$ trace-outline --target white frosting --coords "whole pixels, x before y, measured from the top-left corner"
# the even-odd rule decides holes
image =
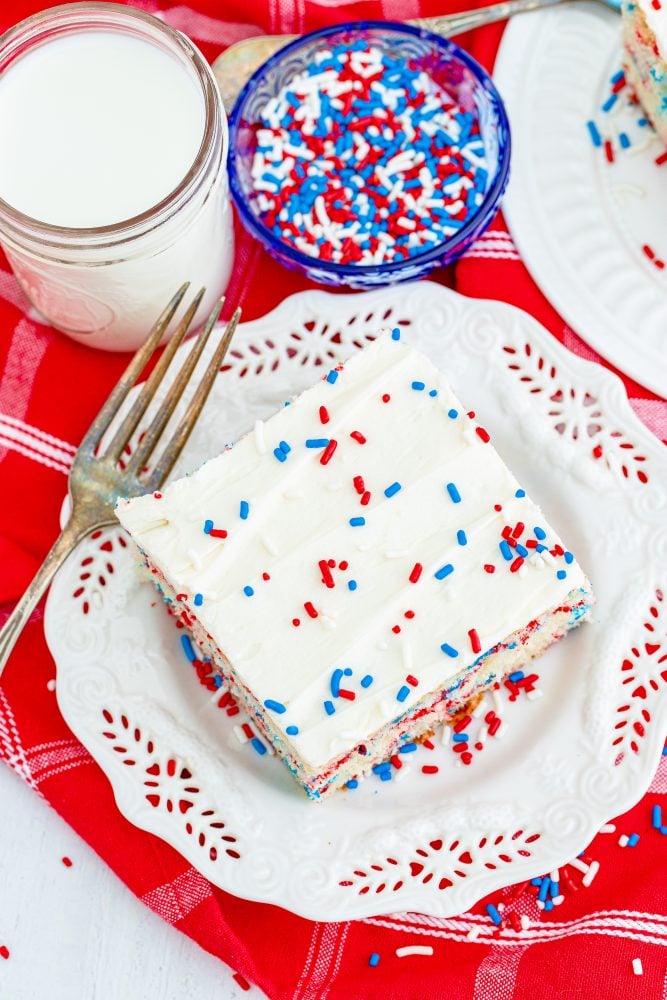
[[[279,727],[298,726],[299,734],[286,738],[309,767],[318,769],[337,753],[353,747],[476,660],[468,630],[476,629],[483,652],[549,609],[587,581],[577,564],[545,553],[550,563],[532,555],[521,572],[511,572],[498,547],[504,525],[525,522],[521,544],[540,526],[551,549],[560,541],[530,498],[514,496],[519,486],[490,443],[483,442],[444,378],[424,355],[386,335],[351,358],[334,383],[321,381],[228,450],[164,490],[160,500],[149,495],[120,503],[118,518],[191,609],[262,705],[269,698],[287,706],[285,714],[270,713]],[[333,697],[330,686],[333,670],[351,667],[341,686],[356,693],[356,701]],[[329,464],[321,465],[322,449],[306,448],[305,439],[335,439],[338,444]],[[333,589],[325,587],[318,562],[336,560]],[[361,475],[372,500],[364,507],[352,479]],[[203,532],[207,518],[229,534],[223,541]],[[410,673],[419,680],[404,701],[396,700]],[[292,448],[283,463],[273,455],[282,440]],[[408,581],[416,562],[424,567],[417,584]],[[443,580],[433,574],[447,563],[455,570]],[[443,642],[460,651],[455,659],[441,652]],[[388,499],[383,491],[396,481],[403,487]],[[455,483],[461,499],[453,502],[446,484]],[[240,519],[240,501],[250,501],[248,518]],[[303,603],[311,601],[319,616],[310,618]],[[320,406],[328,408],[329,423],[320,423]],[[349,520],[365,516],[366,525],[352,528]],[[334,702],[336,714],[326,715],[324,701]],[[350,437],[354,430],[366,436],[365,445]],[[375,680],[365,689],[359,683],[367,673]],[[465,547],[456,540],[460,529],[468,535]],[[426,383],[422,391],[412,388],[413,380]],[[204,595],[200,606],[193,606],[194,594]]]
[[[649,27],[655,37],[657,47],[660,54],[663,59],[667,58],[667,0],[664,0],[661,7],[657,10],[653,5],[652,0],[636,0],[637,5],[643,13]]]

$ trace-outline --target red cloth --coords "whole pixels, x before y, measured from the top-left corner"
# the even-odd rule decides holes
[[[667,814],[667,757],[649,793],[630,813],[618,820],[616,836],[598,835],[588,852],[602,864],[592,888],[568,895],[564,904],[540,919],[530,941],[518,944],[465,942],[467,928],[458,921],[398,917],[333,924],[313,923],[271,906],[245,902],[214,888],[169,846],[130,825],[117,810],[107,779],[65,726],[47,686],[55,667],[45,645],[39,609],[25,630],[5,674],[0,692],[0,755],[55,807],[142,901],[275,998],[455,998],[476,1000],[592,996],[604,1000],[665,996],[665,963],[659,949],[667,944],[664,872],[656,867],[656,853],[667,844],[650,826],[650,803],[661,802]],[[0,255],[0,489],[3,511],[0,545],[0,621],[4,620],[56,535],[69,458],[127,359],[79,346],[35,320]],[[252,34],[303,31],[331,21],[367,17],[406,18],[443,11],[445,0],[382,0],[333,4],[315,0],[229,0],[223,8],[213,0],[199,0],[196,11],[177,3],[142,0],[135,5],[153,11],[159,8],[167,21],[192,36],[211,60],[229,43]],[[493,227],[497,238],[482,240],[451,274],[435,276],[468,294],[509,300],[529,310],[574,352],[596,357],[546,302],[519,260],[500,218]],[[246,320],[267,312],[286,295],[308,286],[297,274],[283,270],[243,234],[239,234],[237,260],[227,302],[228,312],[241,300]],[[638,413],[661,437],[667,435],[667,404],[625,378],[626,387]],[[491,66],[503,28],[495,26],[464,40],[485,65]],[[45,0],[11,0],[0,10],[0,29],[41,8]],[[434,958],[396,959],[395,948],[410,943],[432,943]],[[617,835],[637,831],[642,837],[636,849],[620,849]],[[631,961],[640,956],[645,975],[633,976]],[[378,969],[367,966],[372,951],[383,956]],[[524,895],[516,905],[526,913],[535,905]]]

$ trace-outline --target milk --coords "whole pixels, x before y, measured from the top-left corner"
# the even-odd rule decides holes
[[[202,81],[170,37],[167,48],[123,30],[80,30],[64,33],[31,48],[0,72],[0,198],[12,208],[5,216],[0,205],[0,238],[14,271],[34,304],[53,323],[80,340],[116,350],[136,347],[176,289],[185,279],[209,289],[196,320],[201,320],[227,283],[232,263],[233,246],[224,162],[227,138],[226,121],[213,83]],[[218,145],[188,192],[160,215],[150,211],[173,194],[193,167],[207,134],[210,142],[212,97],[209,83],[217,106]],[[154,33],[171,32],[154,19],[127,9],[113,17],[131,24],[141,17]],[[62,247],[48,226],[79,230],[113,227],[97,234],[67,233]],[[121,225],[149,211],[156,218],[147,225]],[[39,223],[14,226],[12,209]],[[198,52],[203,74],[210,73]]]

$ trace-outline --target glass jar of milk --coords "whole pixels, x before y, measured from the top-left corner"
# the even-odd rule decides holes
[[[182,282],[190,280],[194,291],[203,285],[207,288],[195,321],[201,323],[227,285],[233,260],[233,231],[226,176],[227,122],[212,73],[200,52],[187,38],[150,15],[125,6],[102,3],[75,3],[53,8],[25,20],[0,37],[0,242],[15,274],[31,302],[50,323],[83,343],[114,350],[135,349],[146,336],[158,315]]]

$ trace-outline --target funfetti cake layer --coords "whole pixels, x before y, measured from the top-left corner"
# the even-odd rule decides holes
[[[663,141],[667,144],[667,0],[635,0],[623,3],[623,39],[625,50],[624,66],[627,79],[637,94],[649,118]]]
[[[468,415],[442,375],[424,355],[401,341],[398,329],[379,338],[220,455],[158,494],[120,502],[117,515],[141,549],[165,598],[187,612],[196,641],[225,674],[259,726],[311,796],[318,797],[381,761],[401,744],[456,711],[482,687],[518,668],[584,617],[594,599],[583,571],[492,447],[487,431]]]

